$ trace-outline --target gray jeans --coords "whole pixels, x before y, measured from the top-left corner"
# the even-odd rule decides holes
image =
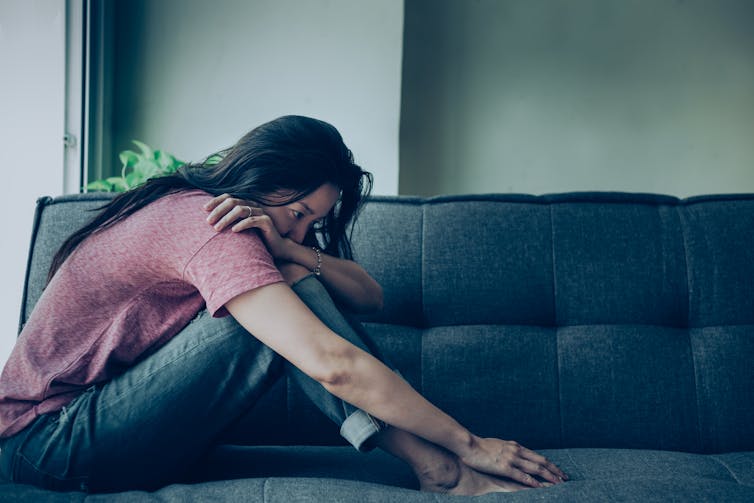
[[[288,363],[248,333],[231,317],[213,319],[205,311],[163,347],[111,381],[91,387],[60,411],[41,416],[21,432],[0,444],[0,472],[6,479],[54,490],[108,492],[132,489],[154,489],[173,482],[182,481],[228,427],[234,424],[282,374],[286,371],[324,413],[340,425],[342,436],[358,449],[366,449],[368,439],[385,426],[364,412],[330,394],[320,385]],[[320,319],[334,331],[363,349],[374,353],[374,348],[361,332],[341,314],[320,282],[315,277],[306,277],[292,288]]]

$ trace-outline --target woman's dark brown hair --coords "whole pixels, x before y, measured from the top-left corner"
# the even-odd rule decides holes
[[[352,259],[349,228],[372,189],[372,176],[357,165],[337,129],[326,122],[304,116],[284,116],[255,128],[244,136],[232,147],[219,153],[220,161],[183,165],[175,174],[151,179],[142,186],[121,194],[105,205],[94,219],[67,239],[55,255],[48,276],[48,282],[68,256],[90,235],[113,225],[147,205],[168,194],[193,189],[199,189],[215,196],[226,193],[238,198],[270,206],[290,204],[306,196],[325,183],[332,183],[341,190],[339,201],[326,217],[323,225],[307,237],[307,244],[321,244],[325,252],[331,255]],[[277,196],[274,202],[270,196]]]

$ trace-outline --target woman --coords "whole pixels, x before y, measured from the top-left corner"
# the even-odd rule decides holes
[[[543,457],[513,442],[477,437],[427,401],[373,355],[367,340],[339,314],[327,292],[354,310],[377,310],[383,302],[380,286],[353,260],[346,231],[371,187],[371,176],[356,165],[335,127],[314,119],[287,115],[248,132],[217,164],[190,165],[115,198],[93,221],[68,239],[54,258],[47,287],[22,332],[0,378],[0,473],[12,480],[58,490],[114,491],[137,488],[150,489],[184,479],[223,433],[255,403],[285,367],[320,408],[341,425],[341,434],[359,450],[379,446],[409,463],[424,490],[472,495],[562,482],[566,474]]]

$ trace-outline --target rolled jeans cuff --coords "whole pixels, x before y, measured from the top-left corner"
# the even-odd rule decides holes
[[[369,451],[375,447],[373,437],[387,426],[384,422],[377,420],[367,413],[359,409],[348,416],[342,424],[340,430],[341,436],[349,442],[353,447],[362,452]]]

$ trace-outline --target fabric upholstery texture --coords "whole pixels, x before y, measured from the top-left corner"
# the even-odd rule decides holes
[[[752,501],[754,495],[754,195],[700,196],[682,200],[658,194],[569,193],[540,196],[518,195],[445,196],[436,198],[374,197],[365,208],[354,228],[354,256],[384,287],[385,307],[381,313],[363,319],[368,334],[414,387],[477,434],[514,439],[547,455],[569,474],[573,481],[544,490],[480,497],[480,501]],[[407,468],[383,453],[359,454],[344,446],[333,425],[292,384],[279,381],[226,440],[240,445],[218,449],[207,466],[207,479],[233,479],[169,486],[155,493],[123,493],[109,497],[115,501],[184,500],[187,495],[243,501],[435,501],[445,498],[417,492]],[[40,295],[51,256],[63,238],[86,221],[86,211],[108,201],[108,195],[93,194],[41,200],[34,232],[21,323]],[[64,497],[27,487],[0,485],[0,499],[27,496]],[[102,497],[72,494],[65,499],[97,500]]]

